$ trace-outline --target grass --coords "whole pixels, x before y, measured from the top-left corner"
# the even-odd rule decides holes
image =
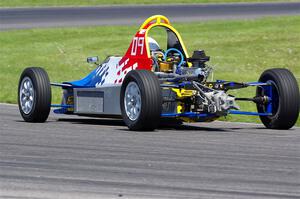
[[[199,3],[217,3],[240,2],[288,2],[295,2],[300,0],[244,0],[125,0],[127,1],[119,0],[113,0],[109,1],[105,0],[84,0],[86,1],[80,0],[1,0],[0,3],[0,7],[27,7],[50,6],[86,6],[101,5],[128,4],[170,4],[170,3],[174,4]]]
[[[266,18],[253,20],[221,21],[178,24],[173,25],[181,34],[190,53],[195,49],[204,49],[211,58],[210,64],[214,66],[214,78],[239,81],[256,81],[261,73],[267,68],[276,67],[282,67],[290,69],[295,75],[299,83],[300,81],[300,16],[292,17]],[[102,60],[109,55],[123,55],[129,44],[138,26],[103,26],[98,27],[43,29],[21,30],[0,32],[0,82],[0,102],[17,103],[17,87],[19,75],[26,66],[42,66],[48,71],[51,81],[56,82],[79,79],[89,73],[95,66],[84,63],[87,56],[99,55]],[[233,121],[258,122],[257,117],[231,116],[227,119]],[[248,97],[254,96],[254,89],[239,90],[239,96]],[[54,102],[59,102],[61,90],[54,88]],[[242,108],[252,111],[256,108],[243,103],[239,103]],[[152,35],[159,40],[163,39],[162,33],[154,31]],[[300,125],[300,118],[296,124]],[[238,94],[235,90],[232,94]]]

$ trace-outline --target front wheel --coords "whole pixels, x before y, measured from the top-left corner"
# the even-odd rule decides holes
[[[157,77],[151,71],[143,70],[131,70],[126,76],[123,82],[121,87],[120,102],[121,111],[123,120],[130,130],[153,130],[158,127],[160,119],[162,108],[162,99],[161,88]]]
[[[51,106],[51,88],[49,78],[45,70],[41,68],[37,67],[33,67],[29,68],[26,68],[21,75],[19,82],[18,93],[18,100],[19,110],[21,115],[25,121],[30,122],[45,122],[48,118]]]
[[[272,99],[270,103],[270,107],[272,111],[272,115],[266,116],[260,116],[261,121],[267,128],[274,129],[288,129],[294,126],[297,120],[299,113],[300,100],[299,89],[298,84],[293,74],[289,70],[281,68],[277,68],[264,71],[260,77],[259,82],[265,82],[271,84],[271,89],[267,89],[267,87],[257,87],[257,96],[268,96]],[[268,105],[264,104],[257,104],[258,113],[259,112],[263,113],[268,111]]]

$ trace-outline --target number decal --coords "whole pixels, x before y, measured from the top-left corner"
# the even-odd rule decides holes
[[[134,37],[133,41],[132,42],[131,55],[134,56],[138,54],[136,53],[140,51],[140,55],[144,54],[143,53],[144,47],[144,38],[142,37]]]

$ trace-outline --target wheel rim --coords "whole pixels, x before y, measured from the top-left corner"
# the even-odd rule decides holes
[[[277,86],[275,82],[271,80],[267,81],[267,82],[272,84],[273,85],[272,90],[272,114],[275,115],[276,115],[277,111],[278,112],[280,100],[278,87]]]
[[[272,116],[276,115],[277,111],[278,113],[279,105],[279,92],[277,86],[275,82],[271,80],[269,80],[265,82],[268,83],[272,85]],[[262,89],[262,95],[266,95],[266,96],[270,97],[270,93],[268,91],[267,93],[265,89]],[[263,105],[263,112],[267,112],[267,105]]]
[[[129,119],[133,121],[137,119],[139,117],[141,110],[141,94],[140,90],[138,86],[135,82],[130,82],[127,86],[125,92],[124,102],[126,115],[127,115]]]
[[[21,108],[24,114],[29,114],[31,111],[33,107],[34,101],[34,91],[33,84],[30,78],[28,77],[24,77],[22,81],[20,86],[19,95],[19,99]]]

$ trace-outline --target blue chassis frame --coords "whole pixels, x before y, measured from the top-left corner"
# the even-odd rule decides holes
[[[244,83],[248,86],[260,86],[265,89],[266,94],[269,98],[269,101],[267,105],[267,111],[263,113],[253,112],[245,111],[231,110],[227,113],[230,114],[242,115],[261,116],[268,116],[272,115],[272,85],[268,83],[258,82],[250,82],[248,83]],[[181,117],[200,118],[211,117],[218,116],[215,114],[205,113],[185,112],[185,113],[176,114],[170,113],[172,114],[163,114],[160,116],[167,117]],[[176,85],[176,87],[181,87],[185,85],[183,84],[178,84],[180,85]],[[235,82],[230,82],[230,85],[233,86],[235,85]],[[220,80],[215,81],[218,82],[224,82],[226,81]],[[171,87],[173,86],[168,85]]]
[[[229,114],[242,115],[263,116],[268,116],[272,115],[272,96],[273,98],[272,91],[272,85],[268,83],[258,82],[248,82],[250,83],[245,83],[245,85],[250,86],[260,86],[264,89],[266,94],[269,98],[269,101],[267,105],[267,111],[263,113],[245,111],[231,110],[227,113]],[[218,115],[215,114],[205,113],[185,112],[183,113],[169,113],[161,114],[162,117],[181,117],[198,118],[213,117]],[[73,105],[52,104],[51,103],[51,107],[58,108],[62,108],[54,110],[54,113],[59,114],[64,114],[67,110],[68,108],[72,108],[75,106]],[[184,83],[180,83],[182,84],[174,85],[168,85],[168,87],[175,87],[179,88],[184,86],[186,84]],[[222,80],[221,80],[217,80],[217,82],[226,82]],[[234,86],[235,82],[230,82],[231,85]],[[60,86],[57,84],[53,84],[53,86]]]

